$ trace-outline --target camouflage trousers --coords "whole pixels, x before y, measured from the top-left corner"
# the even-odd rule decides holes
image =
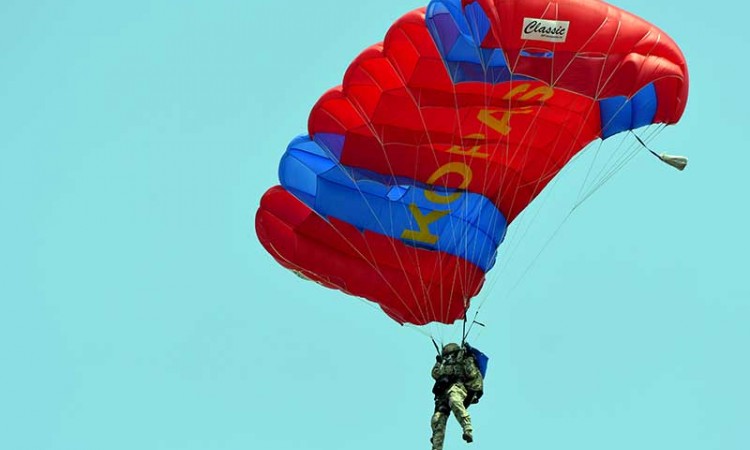
[[[467,392],[463,386],[459,384],[454,384],[444,394],[435,398],[435,411],[431,419],[432,435],[431,441],[433,450],[442,450],[444,441],[447,422],[448,417],[452,411],[456,419],[459,423],[465,433],[472,434],[472,428],[470,416],[464,404]]]

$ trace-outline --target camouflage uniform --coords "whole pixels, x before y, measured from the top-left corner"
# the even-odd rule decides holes
[[[471,403],[476,403],[483,390],[483,380],[473,356],[464,349],[455,344],[447,344],[443,351],[443,356],[439,358],[432,370],[432,376],[436,381],[433,391],[435,395],[435,411],[431,419],[432,435],[431,441],[433,450],[442,450],[445,434],[447,419],[452,411],[463,430],[463,437],[468,443],[473,441],[471,420],[467,408]],[[454,350],[446,352],[446,349]]]

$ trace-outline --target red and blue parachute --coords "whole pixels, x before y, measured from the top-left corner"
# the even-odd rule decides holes
[[[464,316],[470,298],[480,292],[486,272],[492,268],[507,227],[576,153],[594,140],[655,123],[672,124],[680,119],[687,101],[688,77],[685,59],[676,44],[659,28],[629,13],[598,0],[433,0],[427,7],[408,13],[391,26],[383,42],[366,49],[351,63],[341,85],[324,94],[310,112],[307,134],[294,139],[281,159],[279,174],[281,185],[266,191],[256,216],[256,231],[262,245],[281,265],[323,285],[374,301],[395,321],[420,325],[432,322],[451,323]]]

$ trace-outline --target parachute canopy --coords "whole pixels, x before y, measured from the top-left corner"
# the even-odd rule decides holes
[[[470,298],[477,294],[511,223],[573,156],[592,141],[655,123],[672,124],[679,120],[687,102],[688,80],[686,63],[677,45],[660,29],[638,17],[598,0],[434,0],[426,7],[408,13],[390,27],[383,42],[366,49],[350,64],[341,84],[324,94],[310,112],[307,134],[294,139],[282,157],[279,172],[281,186],[271,188],[263,197],[256,218],[256,231],[263,246],[282,265],[318,283],[376,302],[395,321],[420,325],[432,322],[450,323],[464,316]]]

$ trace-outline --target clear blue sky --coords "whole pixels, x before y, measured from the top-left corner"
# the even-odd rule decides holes
[[[277,161],[291,138],[304,131],[309,108],[325,90],[339,83],[346,66],[359,51],[380,40],[391,22],[424,1],[130,1],[0,1],[0,448],[11,450],[168,450],[427,449],[432,408],[430,369],[435,351],[424,334],[397,325],[364,303],[304,281],[278,266],[256,241],[252,219],[263,191],[276,182]],[[542,208],[532,228],[510,230],[514,254],[485,295],[481,318],[489,326],[473,341],[492,357],[484,400],[473,411],[477,432],[472,449],[585,450],[745,450],[750,447],[750,324],[748,175],[746,83],[747,2],[692,3],[683,1],[621,0],[617,4],[659,25],[679,43],[690,63],[691,93],[685,118],[650,142],[656,147],[691,156],[690,167],[680,174],[642,152],[571,215],[548,246],[543,245],[561,222],[560,210]],[[588,165],[573,165],[554,188],[578,193]],[[464,448],[456,425],[451,421],[446,448]]]

